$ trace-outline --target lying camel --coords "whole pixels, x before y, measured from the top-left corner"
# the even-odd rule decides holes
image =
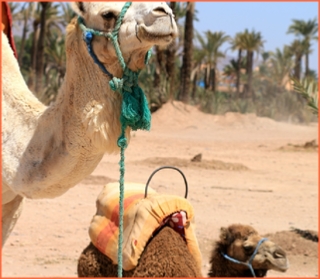
[[[248,225],[234,224],[226,228],[221,228],[219,240],[215,242],[213,250],[210,259],[210,269],[208,275],[210,277],[262,277],[266,276],[268,270],[274,270],[284,272],[288,269],[289,266],[285,251],[283,249],[273,242],[261,237],[255,229]],[[248,265],[249,262],[251,264],[252,270]]]
[[[122,78],[123,74],[131,70],[136,73],[144,67],[146,55],[153,45],[168,45],[177,35],[177,26],[173,18],[172,11],[165,2],[127,2],[124,6],[124,2],[75,2],[72,8],[80,16],[68,25],[66,35],[66,74],[55,103],[48,107],[44,106],[29,90],[21,74],[17,61],[9,44],[7,36],[2,33],[2,246],[9,236],[21,213],[24,198],[37,199],[58,197],[74,186],[93,171],[105,153],[120,152],[117,143],[120,134],[124,134],[129,142],[130,132],[129,126],[124,132],[120,122],[122,99],[121,91],[114,84],[122,85],[117,78]],[[114,41],[105,36],[112,34],[115,38],[114,30],[118,39]],[[122,54],[124,66],[120,63],[119,53]],[[131,103],[138,103],[146,97],[142,98]],[[115,47],[116,42],[120,45],[120,50]]]

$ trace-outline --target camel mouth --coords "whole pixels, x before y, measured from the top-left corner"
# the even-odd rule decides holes
[[[285,252],[279,246],[275,246],[272,242],[269,241],[262,244],[258,252],[254,258],[253,263],[253,268],[256,269],[262,269],[273,270],[281,272],[285,272],[288,270],[289,266],[289,262]]]
[[[267,257],[269,260],[274,270],[275,270],[282,272],[286,272],[289,267],[289,262],[286,256],[286,253],[279,247],[272,252],[274,253],[269,253]]]
[[[266,275],[268,270],[266,269],[254,269],[254,272],[256,276],[257,277],[259,278],[267,276]]]
[[[286,272],[288,270],[289,266],[289,262],[287,258],[278,259],[272,258],[270,261],[271,266],[272,264],[272,269],[276,271],[282,272]]]
[[[284,254],[276,252],[272,253],[267,253],[260,262],[262,263],[258,264],[268,269],[270,269],[281,272],[285,272],[288,270],[289,266],[289,262],[287,258]],[[257,258],[258,262],[260,259]],[[258,256],[257,254],[256,258]]]
[[[139,27],[138,31],[138,35],[139,39],[140,39],[157,44],[169,44],[173,39],[177,37],[177,32],[173,29],[175,28],[166,29],[168,30],[155,31],[153,26],[147,26],[143,24],[140,24]]]

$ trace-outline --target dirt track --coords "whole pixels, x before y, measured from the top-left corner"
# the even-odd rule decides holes
[[[285,273],[269,272],[268,277],[318,277],[318,247],[316,243],[288,231],[293,227],[318,231],[318,150],[316,146],[303,147],[305,143],[317,139],[317,124],[302,126],[276,122],[270,119],[258,118],[254,115],[244,115],[229,113],[224,116],[215,116],[203,114],[195,108],[176,103],[167,105],[154,114],[151,132],[134,132],[129,147],[126,152],[126,181],[131,181],[145,183],[153,170],[158,166],[171,164],[180,168],[186,176],[189,184],[189,199],[195,208],[197,236],[203,256],[203,273],[205,277],[208,267],[208,258],[212,241],[218,237],[220,227],[239,222],[252,225],[263,235],[268,234],[287,251],[291,268]],[[82,250],[89,243],[88,226],[95,211],[95,202],[103,184],[118,179],[118,155],[106,155],[93,173],[78,185],[63,196],[53,200],[26,200],[21,219],[4,247],[2,257],[2,277],[35,277],[75,277],[77,260]],[[184,195],[184,185],[179,173],[164,169],[161,174],[155,175],[150,186],[163,193]],[[203,154],[201,162],[191,162],[192,158],[199,153]]]

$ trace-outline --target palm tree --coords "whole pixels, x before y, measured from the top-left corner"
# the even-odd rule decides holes
[[[293,76],[297,79],[300,80],[301,76],[301,63],[305,48],[304,42],[297,39],[293,41],[289,47],[290,50],[295,57],[294,70]]]
[[[193,41],[193,35],[194,31],[193,22],[194,18],[195,2],[188,2],[186,9],[185,29],[184,36],[184,48],[182,65],[181,72],[181,87],[179,92],[178,99],[186,103],[189,101],[190,82],[191,68],[192,59]]]
[[[236,72],[236,97],[238,98],[240,94],[240,74],[242,59],[242,52],[244,48],[243,37],[243,33],[236,33],[235,37],[231,40],[231,49],[234,50],[238,50],[238,56]]]
[[[293,67],[292,53],[289,46],[284,46],[282,50],[278,49],[277,47],[276,51],[271,53],[270,61],[271,65],[270,69],[272,74],[271,76],[273,81],[275,81],[278,88],[281,88],[285,86],[289,79],[290,74]]]
[[[232,83],[235,83],[237,87],[237,83],[238,81],[240,85],[240,76],[241,70],[246,68],[245,59],[241,59],[241,62],[239,66],[239,60],[231,59],[229,63],[223,69],[223,75],[229,77]],[[239,96],[237,93],[240,91],[236,91],[236,95],[237,99]],[[236,90],[240,90],[237,88],[236,88]],[[239,81],[238,79],[239,77]]]
[[[207,68],[205,78],[205,88],[211,88],[214,93],[216,90],[216,72],[218,59],[225,56],[225,54],[218,50],[224,43],[230,40],[230,37],[221,31],[212,33],[211,31],[207,31],[204,38],[199,34],[197,34],[197,38],[200,43],[201,48],[204,53],[205,59],[206,65],[207,63]]]
[[[242,35],[241,34],[243,45],[243,47],[246,51],[247,63],[246,72],[247,76],[246,95],[254,97],[253,95],[252,88],[252,82],[253,62],[254,52],[257,52],[258,55],[260,51],[263,47],[263,42],[262,37],[260,32],[256,32],[253,30],[249,33],[250,32],[246,29]]]
[[[195,48],[193,52],[193,65],[191,75],[192,86],[191,99],[194,100],[195,100],[196,92],[198,77],[199,73],[201,72],[201,68],[203,61],[205,57],[205,53],[200,49]]]
[[[294,19],[292,24],[289,27],[287,33],[291,33],[294,34],[299,37],[302,37],[303,41],[304,48],[305,62],[305,76],[308,76],[309,72],[309,55],[311,52],[311,41],[314,40],[318,40],[318,27],[317,18],[314,18],[316,19],[306,21],[302,20],[298,20]]]
[[[293,84],[294,91],[301,95],[307,102],[307,104],[309,108],[314,114],[318,115],[318,91],[319,93],[318,86],[318,81],[313,79],[309,77],[305,78],[301,81],[292,77],[291,80]]]
[[[33,2],[25,2],[21,5],[17,5],[17,3],[10,3],[10,8],[12,13],[13,21],[14,25],[20,25],[21,27],[21,21],[22,23],[22,34],[21,38],[16,37],[15,39],[17,44],[18,57],[18,61],[20,68],[25,68],[26,64],[22,62],[24,56],[24,52],[26,47],[27,33],[30,31],[28,27],[30,22],[30,20],[33,16],[35,8],[35,3]]]
[[[43,66],[44,46],[46,30],[46,21],[47,17],[46,13],[51,4],[50,2],[40,2],[41,7],[40,20],[40,31],[36,51],[36,57],[37,57],[35,65],[35,73],[36,77],[35,82],[36,80],[35,87],[35,93],[39,96],[42,90],[43,80],[42,82],[43,74]]]
[[[63,20],[61,16],[61,12],[59,9],[60,4],[55,3],[43,2],[38,2],[30,7],[30,13],[24,17],[31,16],[27,21],[30,26],[30,21],[32,21],[33,31],[28,35],[32,37],[31,58],[31,62],[29,70],[28,79],[28,85],[31,91],[33,91],[39,98],[43,94],[42,89],[44,81],[43,78],[43,74],[46,62],[44,57],[46,48],[50,40],[50,36],[54,33],[58,31],[62,35],[63,24]],[[23,59],[23,54],[20,58]]]
[[[176,62],[177,44],[176,40],[174,40],[166,49],[166,65],[165,65],[167,76],[169,87],[169,98],[172,99],[174,98],[174,87],[175,83],[176,67],[175,60]],[[177,9],[178,11],[179,5],[179,4],[175,2],[170,2],[170,7],[172,10],[176,20],[178,20]]]

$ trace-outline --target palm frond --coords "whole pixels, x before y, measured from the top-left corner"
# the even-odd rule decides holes
[[[294,91],[302,95],[303,97],[307,102],[307,104],[311,110],[314,114],[318,115],[318,85],[317,81],[308,79],[307,78],[301,81],[293,77],[291,77],[293,84]]]

